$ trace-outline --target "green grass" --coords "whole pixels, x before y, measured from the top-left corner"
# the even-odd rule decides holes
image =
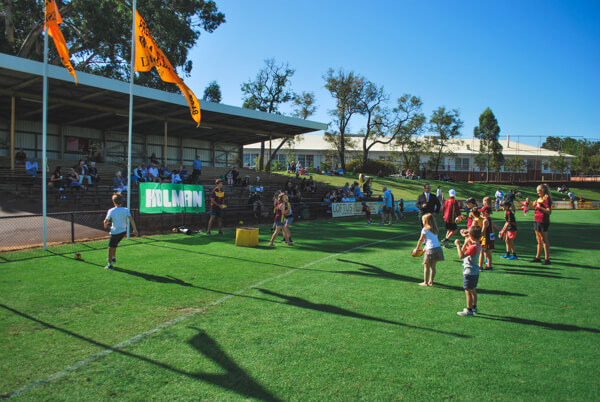
[[[535,248],[531,216],[517,215],[519,261],[501,260],[503,245],[500,241],[494,254],[494,271],[482,272],[479,287],[479,316],[464,319],[455,314],[465,306],[461,264],[454,250],[445,250],[446,260],[439,264],[435,288],[421,288],[422,260],[408,256],[419,237],[415,215],[394,226],[366,225],[363,218],[294,224],[295,247],[280,244],[276,249],[265,248],[270,230],[263,227],[259,248],[235,248],[233,229],[221,237],[166,235],[124,241],[118,252],[118,271],[104,271],[106,241],[82,245],[84,261],[73,260],[72,248],[56,249],[34,259],[25,254],[3,254],[0,265],[0,394],[9,393],[183,315],[192,315],[111,354],[92,360],[65,375],[31,388],[20,397],[29,400],[179,399],[190,400],[256,399],[267,400],[387,400],[391,399],[542,400],[593,400],[599,395],[600,270],[597,234],[599,211],[554,211],[550,228],[553,264],[547,267],[528,262]],[[497,225],[502,216],[494,214]]]
[[[481,183],[455,182],[452,183],[435,180],[427,180],[426,182],[430,184],[433,194],[439,185],[443,189],[445,197],[448,198],[448,190],[452,188],[456,190],[457,194],[457,199],[465,199],[472,196],[481,199],[486,196],[494,197],[497,188],[500,187],[506,192],[511,188],[515,188],[522,192],[523,197],[537,198],[535,187],[503,184],[502,185]],[[391,189],[396,199],[403,198],[406,200],[416,200],[417,196],[423,191],[423,185],[426,181],[409,180],[397,178],[381,178],[373,177],[373,184],[372,189],[377,193],[381,193],[383,185]],[[333,176],[317,174],[313,174],[313,178],[318,182],[332,185],[338,188],[342,188],[346,182],[351,183],[358,180],[358,175],[348,174],[344,176]],[[599,190],[570,187],[571,190],[577,198],[581,195],[586,200],[596,201],[600,200],[600,194]],[[558,193],[555,188],[551,188],[553,200],[569,199],[565,194]],[[296,176],[283,172],[276,173],[287,176]]]

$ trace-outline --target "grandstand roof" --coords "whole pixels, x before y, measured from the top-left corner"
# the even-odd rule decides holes
[[[517,156],[525,158],[530,157],[549,157],[562,155],[568,158],[574,158],[574,156],[545,149],[517,142],[508,139],[504,139],[499,141],[503,148],[502,152],[505,157]],[[320,134],[311,134],[300,137],[295,140],[294,147],[295,152],[300,153],[303,151],[323,151],[332,149],[332,145],[325,140],[324,135]],[[450,141],[447,150],[459,155],[475,155],[479,153],[480,139],[470,138],[468,139],[455,139]],[[398,152],[399,148],[378,143],[371,148],[370,152]],[[346,149],[349,151],[355,151],[362,152],[362,138],[354,138],[354,145]],[[260,148],[260,142],[243,147],[247,151]],[[280,140],[272,141],[272,148],[276,148],[279,144]],[[428,137],[419,137],[420,141]]]
[[[168,135],[191,137],[203,140],[219,141],[242,145],[271,138],[282,138],[325,129],[327,124],[204,101],[200,101],[202,120],[199,129],[191,118],[188,104],[182,95],[134,85],[133,131],[138,134],[164,136],[164,122],[168,121]],[[77,71],[78,85],[64,67],[48,65],[48,123],[91,128],[109,131],[128,131],[129,89],[129,83]],[[3,118],[10,119],[11,111],[11,96],[16,96],[16,120],[42,120],[43,63],[0,53],[0,113]]]

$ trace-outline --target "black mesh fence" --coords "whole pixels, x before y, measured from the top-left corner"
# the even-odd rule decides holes
[[[43,250],[43,216],[39,214],[8,216],[0,217],[0,261],[9,261],[36,257],[58,253],[73,253],[91,248],[100,249],[108,247],[109,230],[103,228],[103,221],[106,215],[106,210],[48,213],[46,221],[47,242],[47,250]],[[186,227],[194,232],[205,231],[210,217],[208,212],[202,213],[160,214],[139,214],[139,210],[133,210],[132,213],[141,235],[148,235],[172,232],[174,228]],[[252,226],[273,223],[273,206],[267,204],[257,209],[251,205],[235,206],[225,210],[223,216],[223,226],[229,228],[240,226]],[[330,208],[320,203],[300,203],[293,205],[294,217],[296,221],[322,219],[332,216]]]

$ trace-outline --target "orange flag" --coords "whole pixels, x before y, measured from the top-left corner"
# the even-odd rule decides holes
[[[45,0],[45,24],[44,28],[47,29],[48,34],[52,37],[62,62],[69,72],[74,78],[77,85],[77,79],[75,71],[71,64],[69,53],[64,37],[61,32],[58,25],[63,22],[58,10],[57,6],[54,0]]]
[[[135,65],[134,67],[135,71],[143,72],[150,71],[152,67],[155,67],[161,79],[166,82],[177,84],[179,88],[185,97],[189,105],[192,118],[200,125],[201,115],[200,105],[198,99],[185,83],[179,78],[171,64],[163,53],[156,44],[149,31],[145,22],[136,10],[136,19],[135,30],[136,44]]]

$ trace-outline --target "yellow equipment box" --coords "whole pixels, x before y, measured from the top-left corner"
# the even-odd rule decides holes
[[[258,228],[244,227],[238,227],[236,230],[236,246],[250,247],[254,247],[258,245],[259,230]]]

